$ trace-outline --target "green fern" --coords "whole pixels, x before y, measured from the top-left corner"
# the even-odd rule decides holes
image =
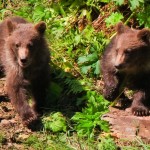
[[[67,77],[64,83],[68,86],[68,90],[67,94],[74,93],[72,94],[77,94],[83,92],[84,90],[83,86],[80,84],[79,80],[68,78]]]

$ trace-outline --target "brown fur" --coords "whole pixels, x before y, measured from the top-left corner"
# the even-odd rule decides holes
[[[44,102],[46,94],[46,90],[49,84],[49,66],[50,56],[48,47],[44,37],[44,33],[46,26],[44,22],[41,22],[35,25],[32,24],[19,17],[13,17],[7,19],[0,24],[0,61],[4,69],[6,77],[6,83],[8,95],[15,109],[19,114],[23,121],[23,123],[29,126],[38,118],[38,114],[43,106],[44,106]],[[33,108],[29,107],[27,100],[27,96],[29,91],[31,92],[34,103]]]
[[[150,105],[150,32],[148,29],[144,29],[140,30],[130,29],[129,27],[125,26],[121,23],[120,22],[117,26],[117,32],[116,36],[112,39],[106,48],[101,63],[102,72],[103,76],[104,84],[104,88],[103,93],[105,98],[112,101],[116,99],[124,88],[126,87],[130,89],[135,91],[135,93],[133,97],[132,110],[133,114],[138,116],[149,115],[149,110],[148,106]],[[123,93],[121,96],[124,97]]]

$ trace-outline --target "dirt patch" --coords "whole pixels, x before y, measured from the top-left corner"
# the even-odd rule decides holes
[[[0,149],[19,149],[23,148],[22,141],[26,140],[30,135],[34,134],[33,132],[24,126],[23,125],[20,118],[16,112],[15,112],[13,107],[12,106],[10,102],[6,101],[1,101],[0,104]]]

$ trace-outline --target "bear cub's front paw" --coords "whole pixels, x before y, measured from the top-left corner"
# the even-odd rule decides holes
[[[143,105],[139,106],[132,106],[132,113],[136,116],[148,116],[149,114],[149,109]]]
[[[22,118],[23,124],[29,128],[29,129],[34,130],[33,128],[34,128],[37,123],[39,119],[38,114],[35,113],[32,109],[28,109],[28,111],[27,111],[22,114]]]

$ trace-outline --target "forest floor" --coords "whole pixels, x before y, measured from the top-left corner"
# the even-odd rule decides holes
[[[23,125],[20,118],[17,113],[16,113],[14,109],[9,101],[4,100],[0,102],[0,150],[3,149],[3,150],[12,149],[24,149],[24,144],[23,146],[22,141],[26,140],[28,137],[34,134],[34,132],[33,132],[24,126]]]
[[[146,140],[148,144],[150,140],[148,135],[150,130],[149,131],[150,125],[149,116],[147,117],[138,117],[131,115],[129,110],[122,110],[114,107],[110,107],[110,112],[103,116],[103,119],[108,121],[110,125],[111,133],[111,134],[114,138],[116,142],[116,143],[120,148],[126,145],[127,146],[131,145],[135,146],[136,145],[138,146],[137,150],[141,148],[140,144],[133,144],[136,142],[132,142],[140,139],[141,138],[137,139],[137,137],[141,137]],[[28,150],[32,150],[37,149],[25,144],[25,142],[30,136],[34,136],[34,135],[40,139],[44,137],[44,134],[36,131],[32,131],[24,126],[19,116],[15,111],[13,107],[6,97],[1,97],[0,102],[0,150],[24,150],[24,149]],[[81,144],[77,142],[74,144],[76,144],[80,145]],[[72,150],[72,148],[69,148],[69,150]],[[129,139],[127,140],[124,139]],[[32,145],[32,140],[31,143]],[[36,148],[39,149],[41,148]],[[66,147],[65,150],[67,149]],[[76,148],[79,149],[81,148]]]

